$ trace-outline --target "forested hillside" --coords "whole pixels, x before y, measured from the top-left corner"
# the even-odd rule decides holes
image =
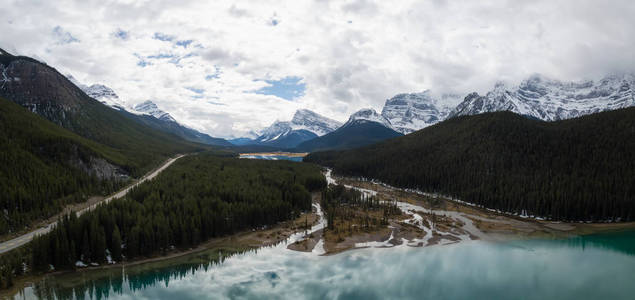
[[[74,268],[76,261],[103,263],[107,260],[107,253],[116,261],[147,256],[168,251],[171,247],[184,248],[192,247],[210,238],[226,235],[242,230],[262,227],[298,216],[300,212],[311,210],[311,191],[322,189],[327,185],[319,167],[315,165],[282,161],[264,161],[219,157],[209,153],[203,153],[182,158],[154,179],[139,186],[129,193],[125,198],[113,201],[77,218],[73,215],[67,217],[51,232],[34,240],[31,244],[32,257],[9,256],[6,266],[20,266],[14,260],[23,260],[36,272],[49,270],[49,263],[57,269]]]
[[[156,126],[149,125],[131,114],[115,110],[88,96],[54,68],[31,58],[12,55],[0,50],[0,69],[5,77],[0,88],[0,96],[12,101],[56,124],[83,137],[115,149],[121,154],[121,166],[134,178],[142,175],[173,154],[189,152],[202,149],[202,145],[187,142],[178,136],[161,130]]]
[[[376,179],[395,186],[445,194],[482,206],[520,214],[525,210],[530,215],[542,216],[557,220],[628,221],[635,219],[635,108],[627,108],[563,121],[547,122],[534,120],[508,112],[488,113],[474,116],[453,118],[411,134],[367,147],[345,151],[317,152],[306,157],[305,161],[332,167],[336,173],[349,176],[360,176]]]
[[[126,161],[124,157],[115,149],[101,145],[81,137],[46,120],[5,99],[0,98],[0,168],[0,211],[4,212],[0,218],[0,235],[20,229],[34,221],[54,215],[66,204],[83,201],[87,195],[104,195],[113,191],[129,179],[118,165]]]

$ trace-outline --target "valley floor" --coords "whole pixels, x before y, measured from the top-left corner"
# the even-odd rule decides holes
[[[308,238],[290,245],[289,250],[310,251],[322,241],[325,254],[333,254],[356,248],[378,247],[385,248],[403,245],[417,247],[449,244],[472,240],[502,241],[515,238],[561,238],[576,235],[635,228],[635,222],[623,223],[570,223],[549,221],[510,215],[468,205],[442,197],[428,196],[380,184],[348,178],[334,177],[329,170],[326,174],[329,183],[337,183],[356,189],[369,196],[377,197],[382,201],[394,202],[401,211],[401,215],[392,216],[385,226],[376,226],[371,229],[361,229],[345,222],[328,231],[321,230],[313,234]],[[358,212],[358,214],[371,214],[374,212]]]

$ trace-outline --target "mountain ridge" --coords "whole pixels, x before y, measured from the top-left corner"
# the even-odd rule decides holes
[[[154,102],[147,100],[134,106],[130,106],[122,99],[110,88],[101,84],[93,84],[89,86],[81,83],[70,74],[65,76],[74,84],[83,91],[90,97],[112,108],[121,112],[130,118],[134,119],[143,124],[164,132],[176,135],[188,141],[193,142],[216,146],[231,146],[232,144],[221,138],[216,138],[181,124],[177,121],[168,113],[160,109]]]
[[[299,109],[294,114],[291,121],[276,121],[262,131],[260,136],[253,140],[253,144],[272,146],[283,148],[293,148],[303,142],[329,133],[335,130],[341,126],[340,122],[325,117],[307,109]]]
[[[537,73],[522,81],[518,86],[510,86],[500,82],[495,85],[493,89],[483,96],[476,93],[471,93],[450,113],[449,117],[478,114],[480,113],[506,110],[529,116],[546,121],[554,121],[568,119],[603,111],[635,106],[635,75],[628,73],[620,75],[611,74],[597,81],[590,80],[579,82],[565,82],[548,78]]]

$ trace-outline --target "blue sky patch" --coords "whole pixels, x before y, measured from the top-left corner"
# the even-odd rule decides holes
[[[187,48],[193,41],[194,40],[180,40],[176,42],[177,47],[178,46],[182,46],[183,48]]]
[[[158,40],[165,41],[170,41],[174,40],[175,37],[170,35],[165,34],[160,32],[155,32],[153,38]]]
[[[147,56],[147,58],[152,59],[161,59],[170,58],[174,58],[177,56],[170,54],[160,54],[156,55],[153,55]]]
[[[266,80],[264,81],[270,85],[254,91],[258,94],[268,95],[272,95],[288,100],[293,100],[302,96],[305,94],[306,86],[305,82],[301,82],[303,78],[296,76],[288,76],[278,80]]]

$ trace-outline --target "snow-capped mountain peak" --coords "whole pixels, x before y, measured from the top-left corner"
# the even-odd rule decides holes
[[[493,90],[482,96],[472,93],[450,113],[450,116],[470,115],[495,111],[510,111],[548,121],[552,121],[571,118],[607,110],[612,110],[631,106],[635,106],[635,76],[631,74],[612,74],[597,81],[565,82],[548,78],[539,74],[533,75],[523,81],[517,86],[496,85]]]
[[[380,124],[386,127],[391,129],[395,129],[390,122],[390,121],[380,114],[377,113],[374,109],[370,108],[366,108],[358,111],[352,114],[349,119],[342,127],[351,125],[351,124],[363,122],[375,122]]]
[[[176,122],[176,120],[168,113],[160,109],[154,102],[148,100],[134,106],[134,110],[146,114],[150,115],[158,119],[165,121]]]
[[[405,134],[418,130],[444,120],[452,109],[462,100],[460,96],[453,94],[445,94],[438,96],[434,95],[430,90],[418,93],[407,93],[399,94],[387,100],[381,113],[395,128],[398,131]]]
[[[286,121],[275,121],[273,124],[263,130],[260,136],[256,140],[260,142],[269,142],[277,139],[287,134],[293,130],[291,127],[290,122]]]
[[[110,88],[104,85],[100,84],[94,84],[89,86],[81,83],[70,74],[65,76],[74,84],[90,97],[103,103],[113,108],[121,110],[129,110],[129,107],[123,99],[119,98],[117,94]]]
[[[293,132],[308,132],[312,135],[322,136],[333,131],[341,126],[341,123],[318,114],[308,109],[300,109],[295,112],[291,121],[276,121],[271,125],[262,131],[260,136],[255,140],[259,142],[272,142],[280,138],[285,137]]]
[[[94,84],[83,90],[86,94],[95,99],[100,101],[105,104],[112,107],[126,110],[127,105],[123,99],[119,98],[117,94],[110,88],[104,85],[98,84]]]
[[[342,124],[335,120],[325,117],[307,109],[300,109],[295,112],[290,124],[293,130],[306,130],[314,133],[319,136],[321,136],[333,131],[340,127]]]

